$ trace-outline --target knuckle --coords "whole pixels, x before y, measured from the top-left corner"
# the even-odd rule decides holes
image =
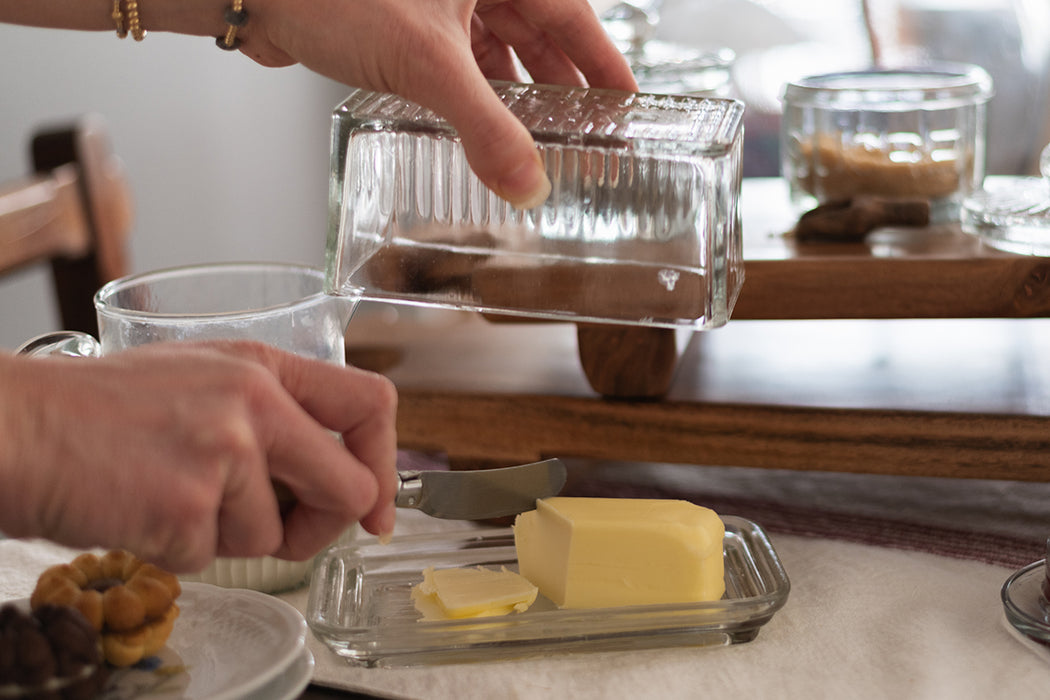
[[[216,518],[215,509],[208,504],[208,499],[189,497],[169,500],[169,504],[162,512],[158,512],[148,540],[136,549],[139,556],[171,570],[181,572],[198,571],[204,568],[215,555],[215,536],[214,525]]]
[[[211,425],[201,436],[201,447],[210,455],[213,471],[222,472],[229,469],[231,465],[241,463],[251,458],[256,450],[254,432],[248,419],[242,416],[231,416],[226,419]]]
[[[195,484],[183,489],[163,501],[157,520],[165,525],[159,531],[166,534],[165,540],[176,546],[181,542],[192,542],[198,537],[203,525],[215,523],[218,511],[221,487],[208,484]]]

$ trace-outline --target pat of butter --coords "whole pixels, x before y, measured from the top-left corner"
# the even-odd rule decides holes
[[[436,569],[429,567],[423,571],[424,580],[412,588],[411,596],[416,608],[423,616],[423,620],[435,620],[498,616],[527,610],[537,597],[538,589],[525,578],[503,567],[498,571],[481,567],[471,568]]]
[[[713,510],[680,500],[553,497],[537,501],[537,509],[518,515],[513,528],[520,573],[537,586],[542,594],[562,608],[588,608],[720,600],[725,590],[723,553],[724,523]]]

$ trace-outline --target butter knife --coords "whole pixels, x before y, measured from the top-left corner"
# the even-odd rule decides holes
[[[566,468],[559,459],[549,459],[539,462],[503,468],[462,471],[399,471],[400,482],[395,502],[397,507],[417,509],[437,518],[476,520],[512,515],[534,509],[536,500],[555,495],[560,492],[566,482]]]

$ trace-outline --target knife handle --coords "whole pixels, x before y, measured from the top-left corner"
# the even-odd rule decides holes
[[[422,501],[423,489],[423,484],[420,471],[398,471],[399,482],[398,489],[395,499],[395,506],[405,508],[414,508],[418,509]]]

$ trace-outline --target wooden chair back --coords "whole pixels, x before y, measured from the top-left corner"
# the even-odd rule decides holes
[[[132,198],[122,161],[112,152],[106,121],[96,115],[85,115],[68,124],[41,129],[31,136],[32,174],[0,185],[0,275],[36,264],[50,263],[62,328],[97,334],[93,297],[100,286],[127,273],[127,246],[132,220]]]

